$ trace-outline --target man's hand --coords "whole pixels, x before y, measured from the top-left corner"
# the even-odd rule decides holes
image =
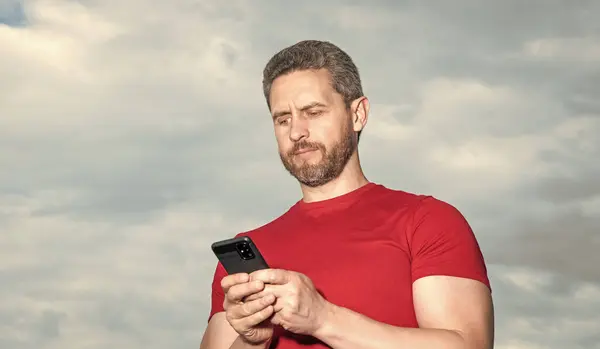
[[[270,295],[274,295],[277,299],[274,305],[275,314],[271,319],[272,324],[279,325],[291,332],[304,335],[313,335],[323,324],[328,311],[329,304],[316,289],[311,280],[305,275],[295,272],[278,269],[265,269],[250,273],[250,279],[252,282],[259,281],[266,285],[263,291],[249,297],[249,300]]]
[[[266,321],[274,312],[273,304],[277,298],[271,294],[265,294],[261,297],[256,297],[252,299],[246,299],[246,297],[253,295],[264,290],[264,282],[258,280],[250,281],[249,275],[244,273],[225,276],[221,281],[221,285],[225,294],[225,298],[223,306],[226,313],[226,318],[229,323],[241,337],[245,341],[252,344],[260,344],[268,342],[273,337],[273,328],[272,324]]]

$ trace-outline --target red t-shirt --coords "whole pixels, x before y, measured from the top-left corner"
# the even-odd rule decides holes
[[[332,199],[312,203],[298,202],[279,218],[255,230],[237,235],[248,235],[255,243],[271,267],[299,272],[308,276],[328,301],[339,306],[345,307],[381,322],[400,327],[418,327],[412,297],[412,283],[419,278],[430,275],[446,275],[474,279],[490,287],[484,260],[477,241],[468,223],[456,208],[431,196],[416,195],[397,190],[392,190],[378,184],[370,183],[354,191]],[[286,349],[313,348],[328,348],[323,344],[311,338],[301,338],[278,328],[271,348]],[[212,288],[212,304],[209,320],[215,313],[223,311],[224,296],[219,282],[227,274],[219,262],[215,272]]]

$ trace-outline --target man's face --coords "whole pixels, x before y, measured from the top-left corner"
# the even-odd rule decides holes
[[[356,143],[350,111],[346,106],[341,95],[336,92],[331,85],[329,72],[325,70],[313,71],[306,70],[294,72],[277,78],[273,83],[270,96],[271,110],[280,157],[286,169],[301,183],[310,187],[317,187],[325,184],[339,176],[356,149]]]

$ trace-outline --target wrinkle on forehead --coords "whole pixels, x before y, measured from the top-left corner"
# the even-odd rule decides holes
[[[335,97],[336,93],[331,84],[329,73],[326,70],[322,71],[303,71],[295,72],[282,76],[275,80],[272,86],[272,106],[273,114],[283,112],[290,112],[293,110],[301,110],[307,106],[316,102],[329,106],[335,104]]]

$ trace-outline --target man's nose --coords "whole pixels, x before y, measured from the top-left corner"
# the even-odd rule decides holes
[[[309,136],[308,121],[300,115],[298,115],[291,118],[290,136],[290,140],[297,142]]]

